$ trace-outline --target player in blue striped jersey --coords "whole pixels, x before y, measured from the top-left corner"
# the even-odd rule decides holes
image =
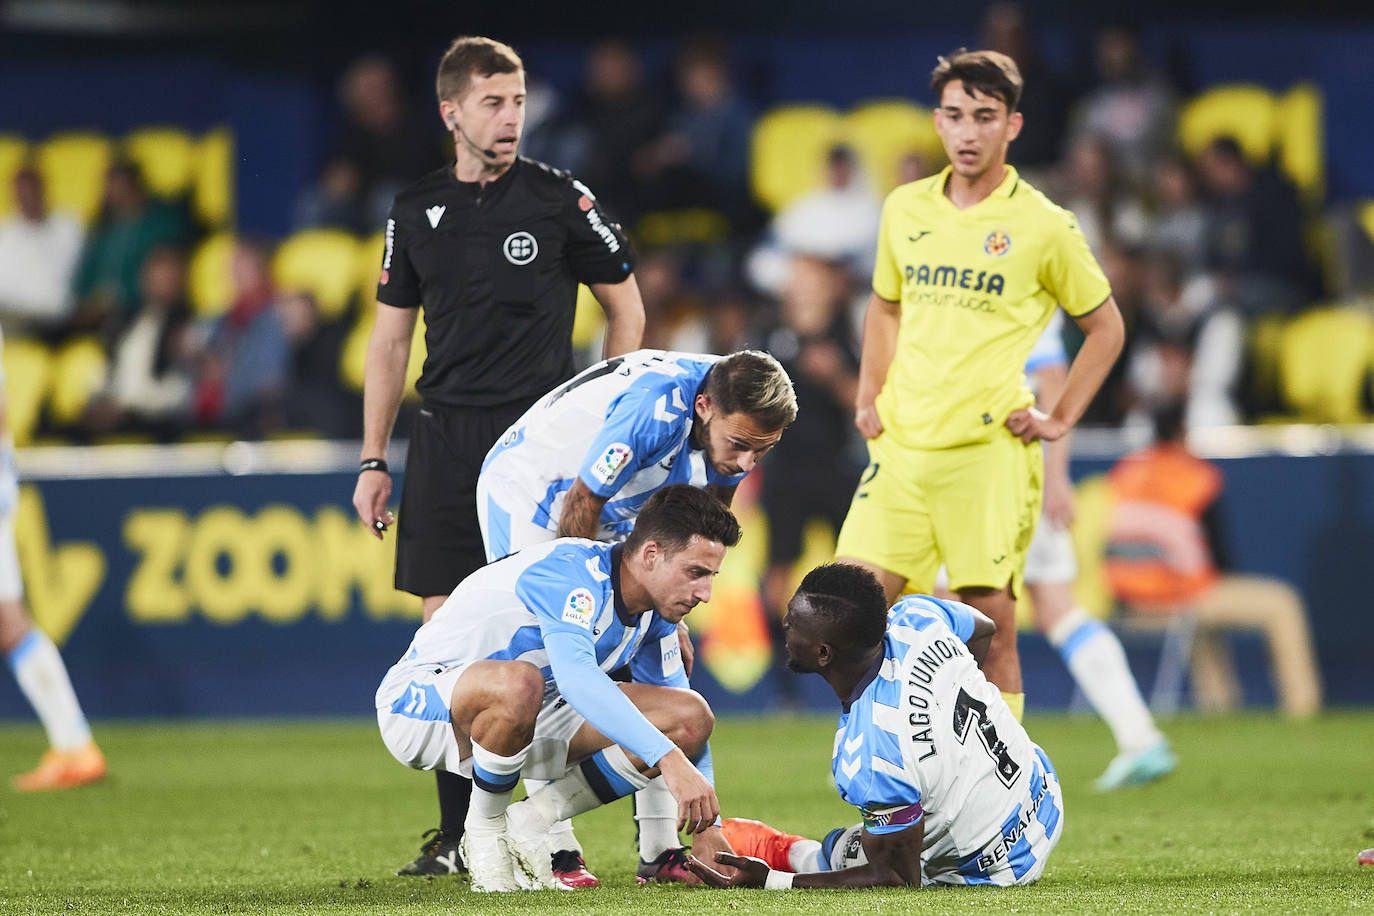
[[[641,350],[594,365],[536,402],[500,439],[484,460],[477,488],[480,521],[489,561],[560,535],[618,541],[627,535],[646,500],[659,488],[677,483],[707,488],[729,506],[734,490],[796,416],[796,400],[789,377],[773,357],[758,351],[742,351],[725,357],[657,350]]]
[[[375,696],[383,742],[399,761],[417,769],[445,769],[474,779],[462,854],[478,891],[553,886],[547,831],[554,822],[631,793],[660,773],[678,804],[678,827],[696,835],[699,848],[723,849],[707,739],[714,721],[704,701],[688,688],[677,640],[677,625],[696,604],[707,600],[727,548],[738,542],[739,526],[727,507],[698,488],[674,485],[656,493],[642,509],[637,527],[623,545],[560,538],[489,565],[467,577],[416,635],[406,653],[388,672]],[[522,774],[553,781],[507,812],[512,789]],[[615,684],[608,673],[628,664],[636,683]]]
[[[654,492],[676,483],[704,488],[729,506],[736,486],[777,441],[798,410],[792,384],[781,364],[765,352],[745,351],[723,356],[645,349],[601,362],[545,395],[504,434],[485,459],[477,487],[479,521],[489,561],[560,536],[617,541],[628,535],[643,504]],[[657,781],[635,796],[635,814],[640,858],[637,874],[643,880],[683,880],[690,877],[674,824],[672,799]],[[572,888],[597,885],[569,823],[554,827],[555,873],[561,883]],[[682,627],[678,636],[689,675],[692,661],[691,643]]]
[[[1025,885],[1038,879],[1063,830],[1063,804],[1057,776],[1046,754],[1030,740],[995,687],[979,670],[995,629],[992,621],[967,604],[909,595],[888,610],[881,586],[871,574],[856,565],[831,564],[809,572],[791,601],[785,624],[788,667],[793,671],[818,673],[828,681],[843,704],[834,746],[832,770],[840,796],[860,810],[863,822],[858,837],[865,859],[848,868],[799,873],[771,869],[763,860],[716,852],[714,861],[739,870],[727,877],[694,857],[689,865],[705,882],[720,887],[844,887],[949,884]]]

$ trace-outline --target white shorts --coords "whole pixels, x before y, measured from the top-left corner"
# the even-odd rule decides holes
[[[376,695],[377,718],[383,742],[398,761],[412,768],[424,770],[442,769],[470,778],[472,773],[471,757],[463,755],[451,725],[449,705],[453,689],[468,663],[449,668],[420,667],[403,662],[394,666],[385,677]],[[586,720],[556,691],[547,691],[537,718],[532,746],[522,772],[525,777],[551,780],[561,777],[568,769],[568,751],[571,740]]]
[[[518,488],[497,474],[485,471],[479,476],[476,492],[479,525],[488,563],[497,560],[530,546],[555,539],[556,532],[532,523],[537,507],[522,495]]]
[[[14,529],[14,517],[8,516],[0,516],[0,600],[11,601],[19,600],[23,593],[23,584],[18,560]]]
[[[1072,535],[1068,529],[1057,527],[1042,516],[1029,546],[1026,559],[1024,581],[1034,584],[1071,583],[1077,579],[1077,565]]]

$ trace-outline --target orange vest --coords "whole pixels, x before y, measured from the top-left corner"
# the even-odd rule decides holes
[[[1108,474],[1108,482],[1115,499],[1105,561],[1108,583],[1117,600],[1136,605],[1180,605],[1195,599],[1211,586],[1218,577],[1201,523],[1203,512],[1215,501],[1222,488],[1222,475],[1214,465],[1191,454],[1182,444],[1163,444],[1135,452],[1122,459]]]

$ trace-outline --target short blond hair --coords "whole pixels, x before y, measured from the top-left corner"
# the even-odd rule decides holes
[[[477,36],[463,36],[454,40],[441,59],[436,76],[436,93],[440,102],[461,97],[468,87],[475,73],[484,77],[499,73],[515,73],[523,71],[523,62],[515,50],[508,45],[489,38]]]
[[[793,385],[786,371],[774,357],[764,351],[746,350],[731,354],[717,362],[709,371],[705,381],[705,392],[715,407],[725,414],[740,412],[747,414],[767,430],[783,430],[795,420],[798,409]]]

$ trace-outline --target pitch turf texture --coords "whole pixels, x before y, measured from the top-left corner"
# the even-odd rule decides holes
[[[28,797],[0,788],[0,913],[545,913],[636,914],[782,912],[841,913],[962,912],[1345,912],[1374,910],[1374,867],[1356,865],[1356,852],[1374,845],[1374,712],[1338,712],[1304,724],[1262,716],[1177,720],[1168,727],[1182,762],[1162,783],[1102,796],[1089,787],[1109,758],[1110,738],[1102,724],[1090,719],[1032,716],[1029,731],[1050,753],[1064,784],[1067,830],[1038,886],[1005,890],[723,891],[671,886],[636,887],[629,802],[579,818],[578,832],[603,888],[575,893],[471,894],[464,878],[397,878],[391,871],[417,850],[421,832],[435,821],[432,777],[404,770],[386,754],[371,722],[98,723],[97,732],[111,765],[108,783],[73,792]],[[832,718],[724,718],[713,741],[720,794],[728,813],[762,818],[791,831],[816,836],[855,819],[828,783]],[[31,767],[43,748],[36,726],[0,725],[0,773]]]

